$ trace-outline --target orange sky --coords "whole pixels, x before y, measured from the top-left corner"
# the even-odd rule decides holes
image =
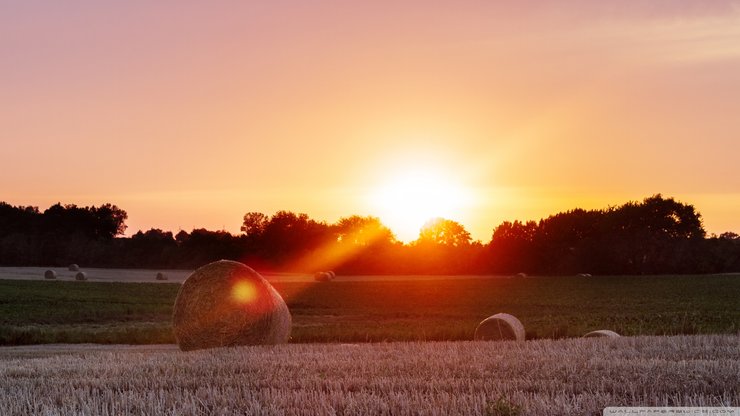
[[[463,223],[475,238],[488,242],[493,227],[504,220],[535,219],[573,207],[600,208],[660,193],[696,205],[709,232],[740,231],[740,115],[740,1],[597,2],[578,0],[547,7],[537,2],[436,1],[402,2],[161,2],[13,1],[0,4],[0,170],[0,201],[46,208],[57,201],[85,205],[112,202],[129,212],[129,232],[156,227],[175,231],[200,227],[237,232],[244,212],[290,210],[331,222],[352,214],[390,216],[389,207],[372,199],[396,179],[415,171],[433,172],[471,196],[444,215]]]

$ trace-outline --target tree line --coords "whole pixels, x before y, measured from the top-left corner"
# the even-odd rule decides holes
[[[640,201],[598,210],[575,209],[535,221],[506,221],[493,228],[490,242],[473,241],[464,226],[452,220],[441,218],[430,219],[421,229],[417,240],[403,245],[377,217],[355,215],[330,223],[313,220],[305,214],[280,211],[271,216],[255,211],[244,215],[240,234],[202,229],[174,233],[154,228],[125,237],[127,213],[113,204],[88,207],[56,204],[42,212],[36,207],[13,206],[0,201],[0,266],[62,266],[74,262],[89,267],[156,268],[194,268],[219,259],[240,260],[259,270],[306,272],[331,269],[343,274],[509,274],[518,273],[564,275],[580,273],[607,274],[721,273],[740,272],[740,236],[731,232],[707,237],[699,212],[692,206],[658,194]]]

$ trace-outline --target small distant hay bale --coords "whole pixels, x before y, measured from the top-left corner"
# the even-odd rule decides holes
[[[68,270],[70,271],[74,271],[76,272],[81,270],[77,264],[71,264],[68,266]]]
[[[254,270],[241,263],[233,261],[221,260],[204,266],[194,271],[184,282],[179,291],[174,305],[173,320],[174,334],[180,349],[184,351],[227,346],[274,344],[284,343],[289,340],[292,320],[289,310],[283,299],[270,283]]]
[[[315,281],[324,282],[328,282],[332,280],[332,278],[330,274],[326,272],[318,272],[314,274],[314,279]]]
[[[336,277],[336,273],[333,271],[328,271],[327,273],[331,274],[330,275],[331,280],[334,280]]]
[[[498,313],[483,320],[478,326],[475,331],[474,340],[506,340],[525,341],[525,329],[523,325],[517,318],[512,315],[504,313]]]
[[[56,273],[54,270],[46,270],[44,274],[44,278],[47,279],[55,279],[57,278],[57,274]]]
[[[159,271],[156,275],[156,280],[161,280],[159,281],[168,280],[168,278],[164,273],[160,272]]]
[[[588,273],[580,273],[576,275],[579,277],[585,277],[583,278],[591,277],[592,275]]]
[[[518,273],[514,276],[520,278],[525,278],[529,276],[525,273],[521,272],[519,273]]]
[[[588,333],[583,336],[583,337],[587,338],[594,337],[605,337],[614,338],[619,337],[621,336],[617,333],[613,331],[609,330],[596,330]]]
[[[75,274],[75,280],[80,281],[85,281],[88,279],[86,273],[81,271]]]

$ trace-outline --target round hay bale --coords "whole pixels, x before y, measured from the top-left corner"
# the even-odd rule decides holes
[[[254,270],[239,262],[222,260],[205,265],[194,271],[184,282],[179,291],[174,305],[173,320],[174,335],[181,350],[185,351],[226,346],[272,344],[286,343],[290,336],[292,318],[285,302],[272,285]]]
[[[68,266],[68,270],[71,271],[80,271],[80,269],[78,265],[76,264],[71,264]]]
[[[498,313],[483,320],[478,326],[475,331],[474,340],[506,340],[525,341],[525,329],[523,325],[517,318],[512,315],[504,313]]]
[[[318,272],[314,274],[314,280],[316,281],[323,282],[327,282],[331,280],[331,276],[329,273],[325,272]]]
[[[85,281],[87,280],[87,276],[85,272],[79,272],[75,274],[75,280],[81,281]]]
[[[609,330],[596,330],[588,333],[583,336],[584,337],[605,337],[614,338],[619,337],[621,336],[617,333],[613,331]]]
[[[156,280],[168,280],[168,278],[164,273],[160,272],[159,271],[156,275]]]
[[[525,273],[521,272],[519,273],[518,273],[514,276],[520,278],[525,278],[529,276]]]
[[[581,273],[577,274],[577,277],[585,277],[583,278],[591,277],[591,274],[587,273]]]
[[[474,339],[484,341],[524,341],[524,325],[514,316],[507,313],[497,313],[496,315],[490,316],[482,321],[475,330]]]
[[[55,271],[51,270],[46,270],[44,274],[44,278],[47,279],[56,279],[57,277],[57,275]]]
[[[333,281],[336,277],[336,273],[333,271],[328,271],[330,272],[326,272],[330,274],[331,281],[332,279]]]

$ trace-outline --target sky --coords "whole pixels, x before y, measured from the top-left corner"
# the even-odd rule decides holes
[[[238,232],[244,213],[289,210],[330,222],[354,214],[379,216],[404,240],[411,240],[427,216],[441,216],[461,222],[475,238],[487,243],[495,226],[505,220],[534,220],[574,208],[605,208],[660,193],[694,205],[702,214],[708,232],[740,231],[740,1],[413,1],[129,2],[0,0],[0,201],[44,209],[57,202],[87,206],[111,202],[128,211],[128,234],[153,227],[173,231],[203,228]]]

